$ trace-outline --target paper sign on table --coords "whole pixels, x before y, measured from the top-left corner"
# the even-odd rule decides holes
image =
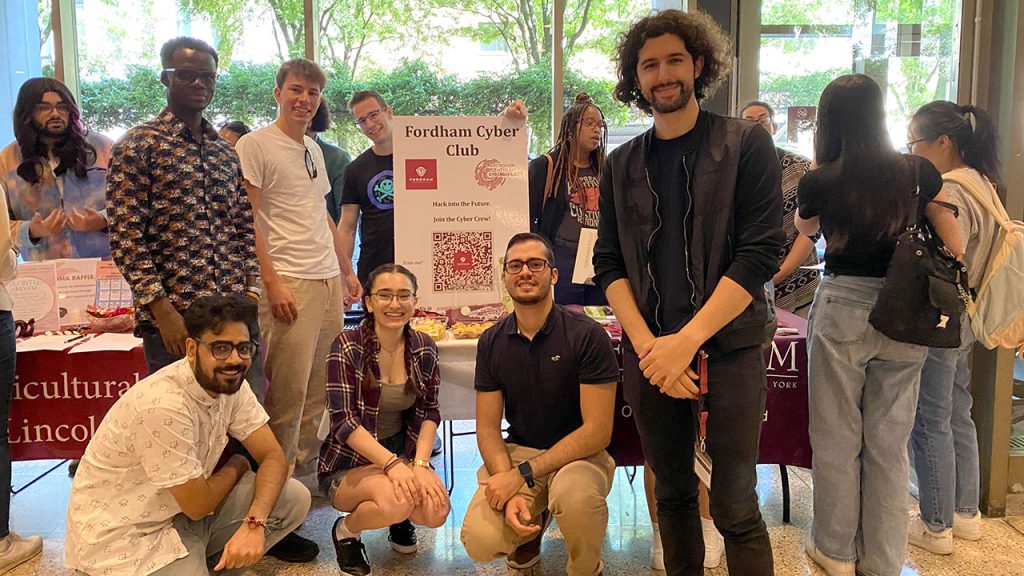
[[[15,320],[27,321],[34,319],[35,333],[39,334],[46,331],[59,329],[56,266],[52,260],[47,262],[27,262],[18,264],[17,277],[6,284],[6,288],[14,302],[13,316]]]
[[[86,312],[87,307],[94,304],[96,299],[96,269],[100,259],[67,259],[55,260],[60,323],[61,328],[90,324]]]
[[[97,264],[96,275],[96,295],[95,303],[96,307],[115,308],[133,306],[133,299],[130,287],[116,266],[112,261],[102,261]]]
[[[70,350],[69,354],[102,351],[129,351],[142,344],[142,340],[136,337],[132,334],[112,333],[102,333]]]

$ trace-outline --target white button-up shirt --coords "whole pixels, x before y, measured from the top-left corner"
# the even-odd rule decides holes
[[[106,415],[87,448],[74,480],[67,513],[66,566],[92,575],[117,576],[145,576],[188,554],[172,524],[173,516],[183,512],[168,489],[199,477],[210,477],[228,441],[228,436],[243,440],[269,420],[246,382],[236,394],[212,397],[200,386],[187,359],[182,359],[142,380],[122,396]]]

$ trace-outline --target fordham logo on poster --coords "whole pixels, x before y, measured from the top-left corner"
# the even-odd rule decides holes
[[[437,159],[406,159],[406,190],[437,190]]]

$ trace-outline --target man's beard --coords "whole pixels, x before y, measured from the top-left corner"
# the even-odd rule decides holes
[[[224,366],[220,368],[214,369],[212,375],[208,376],[207,371],[203,365],[200,357],[197,353],[196,362],[193,371],[196,379],[202,388],[212,393],[219,394],[231,395],[235,393],[240,389],[247,371],[244,363],[238,365]],[[227,368],[240,368],[239,374],[232,376],[223,374],[222,371]]]
[[[35,127],[39,136],[59,139],[63,140],[67,135],[69,128],[69,123],[64,123],[63,127],[59,129],[54,128],[50,129],[49,122],[41,126],[37,125]]]
[[[520,296],[514,293],[514,291],[509,291],[509,296],[515,303],[523,305],[532,305],[537,304],[545,300],[551,292],[551,283],[547,284],[546,289],[538,281],[536,293],[528,296]]]
[[[669,114],[685,108],[688,104],[691,98],[693,92],[692,88],[681,82],[676,82],[680,89],[678,95],[673,99],[666,101],[660,101],[655,98],[655,89],[663,85],[652,87],[649,100],[652,109],[657,112],[663,114]]]

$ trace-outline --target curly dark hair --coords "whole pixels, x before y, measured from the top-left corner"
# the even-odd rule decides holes
[[[727,35],[707,13],[701,11],[687,12],[676,10],[664,10],[640,20],[620,36],[615,57],[618,79],[612,96],[627,105],[635,105],[646,113],[651,113],[651,105],[642,94],[637,81],[637,69],[640,51],[647,40],[671,33],[679,37],[694,60],[703,57],[703,68],[699,77],[694,80],[694,93],[698,101],[713,94],[715,90],[729,74],[732,66],[731,43]]]
[[[53,173],[59,177],[71,169],[78,178],[85,178],[89,167],[96,162],[96,150],[87,140],[87,131],[82,122],[79,109],[73,96],[64,84],[54,79],[42,77],[27,80],[20,88],[13,112],[15,137],[20,147],[23,161],[17,168],[18,175],[33,186],[40,181],[48,153],[45,144],[39,139],[39,132],[34,123],[35,108],[46,92],[56,92],[69,107],[68,127],[64,138],[56,144],[53,151],[59,162]]]

